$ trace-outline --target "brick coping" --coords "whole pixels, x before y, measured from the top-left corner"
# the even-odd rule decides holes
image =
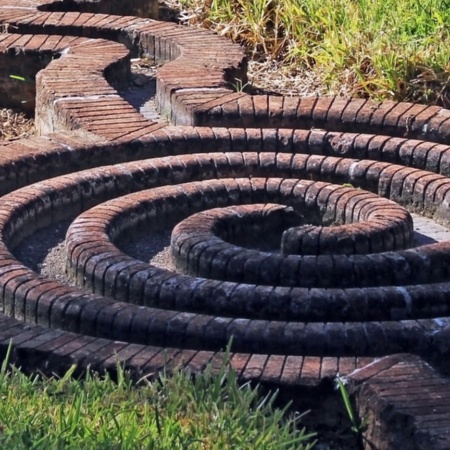
[[[364,434],[366,448],[376,448],[380,450],[386,450],[403,447],[423,450],[430,449],[449,449],[448,436],[450,420],[450,412],[448,406],[448,399],[450,392],[450,384],[448,378],[443,378],[428,364],[415,355],[402,355],[389,356],[373,362],[361,369],[357,369],[347,377],[348,388],[356,398],[360,417],[370,418],[367,429]]]
[[[162,308],[137,312],[136,305],[120,304],[98,295],[90,296],[34,275],[11,255],[9,250],[29,233],[31,223],[39,227],[87,207],[126,191],[136,172],[136,192],[149,184],[143,165],[156,166],[167,184],[179,184],[181,179],[200,172],[202,179],[218,179],[218,172],[273,177],[273,173],[340,183],[350,183],[394,200],[408,208],[447,223],[450,186],[448,175],[450,112],[442,108],[405,103],[319,98],[280,97],[232,92],[234,79],[246,80],[246,60],[239,48],[208,32],[136,17],[88,12],[52,12],[52,2],[0,0],[0,23],[7,24],[9,33],[0,34],[0,53],[52,52],[56,58],[36,78],[36,118],[41,137],[2,144],[0,158],[1,276],[3,314],[0,318],[2,352],[12,338],[14,359],[26,368],[60,372],[75,362],[82,368],[113,369],[117,358],[138,376],[157,371],[165,363],[200,371],[207,361],[217,362],[229,336],[234,335],[238,346],[230,365],[244,377],[282,386],[318,385],[323,378],[350,373],[382,355],[406,350],[427,357],[448,373],[448,273],[435,262],[447,259],[447,243],[426,246],[404,258],[394,254],[389,273],[379,273],[391,281],[370,289],[349,286],[338,293],[314,288],[302,293],[310,308],[301,321],[265,321],[248,310],[248,319],[207,316]],[[174,125],[166,126],[147,121],[118,95],[116,88],[128,80],[130,55],[148,55],[165,64],[157,74],[157,100],[161,111],[170,117]],[[149,269],[117,255],[117,263],[101,264],[101,255],[87,251],[83,275],[90,260],[96,260],[93,275],[102,280],[101,293],[111,288],[110,280]],[[336,303],[339,316],[323,323],[323,312],[314,305]],[[353,320],[339,317],[350,309],[341,302],[353,301]],[[378,262],[381,271],[387,260],[373,256],[368,274]],[[255,298],[262,305],[268,301],[263,288]],[[190,349],[177,347],[188,340]],[[88,238],[81,236],[83,245],[89,245]],[[268,318],[278,307],[270,306]],[[398,284],[392,281],[392,276],[400,276]],[[248,306],[238,298],[234,304]],[[127,343],[116,338],[136,339]],[[309,316],[316,309],[314,321]]]

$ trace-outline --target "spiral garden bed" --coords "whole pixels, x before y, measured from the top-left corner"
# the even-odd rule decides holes
[[[371,418],[365,438],[382,448],[394,448],[400,435],[405,448],[449,448],[450,412],[447,401],[450,345],[449,337],[450,247],[445,240],[415,247],[411,211],[448,225],[450,192],[449,167],[450,111],[436,106],[331,98],[252,95],[232,90],[233,79],[246,80],[246,59],[240,48],[208,32],[146,18],[138,1],[127,6],[134,11],[109,10],[102,2],[55,2],[0,0],[0,20],[10,31],[0,34],[0,56],[29,71],[24,76],[36,79],[30,99],[35,99],[36,137],[0,144],[0,284],[1,288],[0,345],[3,353],[12,339],[14,361],[26,369],[60,373],[75,363],[82,369],[114,370],[117,358],[137,377],[180,364],[195,372],[209,363],[220,365],[223,350],[231,340],[231,366],[243,377],[281,388],[285,392],[317,392],[328,389],[337,374],[348,376],[362,415]],[[38,230],[70,220],[65,245],[69,284],[38,274],[15,256],[15,250]],[[160,113],[172,123],[148,120],[119,93],[131,80],[130,57],[147,56],[164,65],[157,72],[156,99]],[[119,241],[143,236],[151,241],[153,232],[174,228],[171,245],[177,270],[158,267],[124,253]]]

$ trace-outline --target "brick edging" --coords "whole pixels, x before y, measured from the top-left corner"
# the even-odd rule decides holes
[[[207,361],[217,361],[229,337],[234,334],[237,348],[246,353],[232,354],[231,365],[243,377],[286,386],[318,384],[322,378],[347,373],[373,360],[360,355],[382,355],[388,352],[413,351],[449,369],[442,357],[449,354],[448,273],[436,271],[431,258],[447,258],[446,243],[392,256],[392,269],[400,269],[383,275],[413,282],[414,274],[424,284],[359,287],[337,290],[305,289],[299,297],[290,295],[298,288],[283,290],[277,287],[243,289],[244,299],[232,300],[247,313],[235,317],[160,308],[141,308],[73,289],[34,274],[13,257],[9,250],[31,231],[30,224],[40,227],[96,204],[100,197],[109,198],[148,186],[153,182],[142,166],[154,168],[171,185],[194,173],[201,179],[211,180],[227,176],[294,177],[348,183],[377,193],[448,224],[450,185],[448,174],[450,112],[442,108],[403,103],[327,98],[295,98],[234,92],[232,84],[236,78],[246,82],[246,60],[240,48],[210,33],[144,18],[85,12],[51,12],[59,5],[43,1],[28,2],[26,8],[21,0],[0,0],[0,23],[10,26],[9,34],[0,35],[2,54],[20,49],[38,52],[49,51],[62,56],[48,65],[37,77],[38,122],[43,136],[0,145],[1,227],[0,281],[4,313],[39,324],[31,325],[0,315],[0,352],[13,337],[14,361],[25,366],[60,372],[76,361],[81,368],[113,369],[117,357],[138,376],[158,370],[167,361],[174,366],[182,362],[192,371],[201,370]],[[146,54],[165,64],[157,74],[157,100],[177,127],[150,123],[127,105],[107,82],[120,84],[128,79],[128,57]],[[123,257],[105,242],[103,256],[89,248],[89,240],[81,235],[86,259],[83,272],[90,263],[103,283],[99,289],[116,291],[119,283],[149,268]],[[279,300],[290,297],[291,307],[283,312],[287,318],[296,304],[306,321],[269,320],[277,310]],[[261,308],[275,301],[263,317],[255,316],[249,298]],[[158,346],[118,342],[113,339],[133,339]],[[67,82],[75,78],[84,80],[79,86]],[[381,269],[381,255],[371,257]],[[412,271],[404,279],[400,267]],[[128,197],[112,203],[125,205]],[[173,155],[165,160],[143,161]],[[120,164],[114,167],[100,168],[106,164]],[[318,305],[328,305],[326,313]],[[192,349],[180,348],[188,342]],[[69,172],[86,170],[76,175]]]

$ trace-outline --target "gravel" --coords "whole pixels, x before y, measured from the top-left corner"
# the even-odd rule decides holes
[[[72,280],[67,277],[66,270],[65,235],[71,221],[65,220],[51,225],[37,231],[20,243],[13,251],[14,256],[32,270],[51,279],[71,286],[75,286]],[[158,267],[175,271],[175,267],[172,262],[170,251],[170,241],[171,229],[152,232],[151,236],[144,235],[136,236],[131,241],[121,241],[117,243],[118,248],[125,253],[135,259],[146,262]]]

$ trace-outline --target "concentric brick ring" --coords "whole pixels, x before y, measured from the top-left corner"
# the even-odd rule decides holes
[[[213,183],[212,181],[187,185],[182,184],[175,188],[167,187],[154,192],[131,196],[130,200],[137,203],[132,212],[125,206],[124,217],[131,215],[138,217],[140,207],[148,217],[161,216],[168,226],[173,222],[173,216],[177,217],[206,208],[211,204],[224,206],[243,202],[280,201],[291,206],[308,220],[314,215],[321,215],[335,218],[345,212],[345,205],[356,214],[360,214],[357,206],[365,195],[350,188],[322,183],[281,179],[262,179],[254,178],[250,181],[239,179],[225,180]],[[346,262],[333,269],[334,264],[332,256],[287,257],[247,251],[227,245],[220,241],[214,248],[208,243],[202,245],[196,237],[183,251],[189,256],[194,253],[205,259],[203,271],[198,257],[192,256],[193,265],[198,266],[194,275],[227,281],[234,281],[267,285],[313,287],[343,287],[368,286],[386,273],[386,269],[382,267],[375,258],[346,257]],[[390,213],[387,207],[391,207],[392,216],[400,215],[397,243],[402,247],[410,241],[412,223],[408,213],[387,201],[376,202],[376,196],[371,196],[372,203],[366,198],[364,204],[366,208],[384,207],[386,216]],[[108,209],[115,211],[120,209],[120,199],[116,205],[114,201],[84,215],[80,216],[80,220],[95,217],[108,217]],[[70,265],[83,274],[81,278],[95,278],[94,273],[86,273],[84,266],[87,261],[76,252],[76,257],[71,258]],[[401,275],[408,271],[405,264],[396,266],[392,263],[393,274]],[[89,232],[84,232],[81,238],[74,237],[76,242],[94,239],[91,228]],[[392,258],[388,255],[377,259],[387,265]],[[374,241],[372,248],[377,244],[376,250],[381,250],[384,244]],[[387,232],[387,242],[391,245],[394,236]],[[75,251],[68,237],[69,253]],[[427,261],[430,257],[424,252],[422,258]],[[402,261],[401,254],[397,254],[395,260]],[[79,229],[78,220],[74,224],[75,229]],[[135,221],[147,222],[145,217]],[[313,191],[317,191],[317,196],[311,195]],[[132,233],[136,230],[130,229],[126,233]],[[325,210],[320,214],[320,205]],[[207,193],[212,188],[214,193]],[[122,223],[130,220],[122,219]],[[102,238],[95,236],[95,240]]]
[[[375,355],[412,347],[420,353],[429,351],[432,337],[436,330],[436,322],[422,317],[435,316],[433,308],[444,311],[448,308],[445,299],[449,287],[447,283],[421,285],[338,290],[299,289],[304,302],[296,300],[293,289],[251,288],[252,302],[248,302],[249,288],[233,286],[230,292],[236,295],[230,305],[241,305],[237,315],[230,310],[230,317],[184,312],[181,304],[189,301],[189,291],[170,281],[159,287],[158,309],[118,303],[95,295],[90,296],[50,281],[36,288],[36,275],[16,263],[0,279],[4,287],[5,309],[16,317],[87,334],[142,343],[153,344],[163,341],[168,345],[184,345],[194,348],[218,349],[233,335],[235,348],[244,351],[261,351],[263,347],[272,352],[297,354],[304,353],[319,355]],[[1,228],[4,244],[13,247],[25,233],[32,232],[31,220],[40,226],[68,216],[105,199],[170,181],[176,183],[206,176],[205,168],[210,166],[215,178],[235,174],[259,176],[268,171],[313,177],[320,173],[323,178],[343,177],[349,182],[356,182],[362,167],[367,167],[367,162],[306,155],[260,154],[265,163],[242,164],[243,157],[251,162],[253,154],[204,154],[164,158],[101,168],[70,175],[24,188],[2,198],[0,204],[3,211]],[[114,294],[122,284],[128,289],[134,280],[140,282],[149,277],[148,266],[116,253],[114,246],[109,246],[103,255],[91,259],[103,292]],[[279,302],[271,303],[270,296],[288,299],[287,316],[301,305],[307,310],[303,317],[312,320],[307,314],[315,314],[318,322],[273,321],[274,314],[284,314]],[[384,322],[342,322],[342,316],[329,323],[319,322],[335,314],[334,301],[346,315],[350,311],[362,319],[376,318],[415,319]],[[99,247],[97,237],[89,232],[94,240],[82,238],[79,247]],[[256,320],[254,311],[270,307],[267,320]],[[386,179],[380,176],[389,165],[378,164],[378,178],[386,184]],[[210,183],[210,192],[214,199],[215,186],[223,184],[220,179]],[[5,263],[13,261],[7,247],[2,250]],[[14,281],[2,282],[2,278],[11,280],[11,271],[18,271]],[[123,210],[127,203],[124,197],[116,200]],[[169,296],[176,291],[178,304],[174,305]],[[442,244],[422,247],[437,251]],[[238,314],[246,309],[250,318],[246,319]],[[374,307],[382,297],[384,302],[379,310]],[[435,304],[428,300],[430,290],[434,294]],[[208,288],[209,299],[219,297]],[[402,189],[408,198],[416,193]],[[238,295],[239,291],[245,294],[245,303]],[[414,175],[420,179],[423,175],[415,170]],[[226,284],[222,283],[221,290],[226,293]],[[392,196],[398,194],[391,185]]]
[[[193,214],[180,222],[175,226],[171,234],[171,254],[173,262],[179,271],[186,273],[198,274],[197,264],[204,264],[201,248],[207,249],[212,245],[222,246],[226,250],[234,252],[238,254],[247,251],[261,250],[276,253],[280,251],[281,235],[284,229],[290,225],[294,226],[299,224],[303,218],[290,207],[284,205],[272,203],[254,203],[250,205],[240,205],[210,209]],[[194,246],[194,252],[189,251]]]
[[[14,31],[50,43],[62,39],[54,35],[73,35],[91,39],[76,48],[66,48],[71,57],[53,61],[37,76],[37,121],[42,137],[3,145],[0,161],[1,220],[0,289],[4,315],[0,317],[2,347],[12,335],[21,365],[20,351],[38,368],[61,372],[59,364],[70,366],[72,361],[100,369],[115,366],[117,356],[140,375],[154,371],[167,362],[187,364],[197,371],[233,338],[234,350],[257,353],[234,354],[230,363],[241,375],[276,383],[301,384],[306,380],[346,373],[370,361],[363,355],[381,355],[401,351],[414,352],[445,365],[449,352],[449,294],[447,243],[376,254],[367,259],[380,269],[380,280],[368,279],[359,287],[293,287],[252,285],[162,273],[119,252],[107,235],[102,235],[103,248],[87,237],[85,254],[92,253],[86,270],[95,270],[94,295],[37,275],[12,256],[11,250],[34,230],[110,200],[119,205],[118,218],[138,192],[163,186],[206,180],[212,186],[227,178],[280,178],[352,185],[367,190],[444,223],[449,223],[449,161],[450,111],[436,106],[330,98],[281,97],[233,92],[229,84],[237,78],[245,82],[246,59],[239,48],[207,32],[141,18],[51,11],[64,6],[38,0],[17,0],[0,0],[0,22],[11,25]],[[158,70],[156,96],[160,108],[176,126],[151,123],[126,103],[108,83],[127,79],[127,47],[133,56],[145,54],[166,65]],[[127,304],[131,283],[140,285],[150,278],[164,280],[152,295],[131,299],[141,304]],[[25,48],[28,37],[20,37],[15,46]],[[120,75],[104,71],[115,66],[123,69]],[[111,2],[95,2],[97,7],[111,9]],[[75,76],[86,81],[80,89],[72,80]],[[145,306],[142,299],[149,298],[154,304]],[[41,325],[32,328],[17,321]]]
[[[249,207],[231,208],[220,208],[191,216],[176,226],[172,233],[171,245],[172,255],[179,270],[192,275],[211,277],[214,271],[221,280],[236,281],[235,277],[241,278],[247,271],[238,268],[235,274],[230,278],[225,268],[235,267],[238,259],[243,261],[250,259],[263,261],[267,256],[248,249],[243,252],[243,247],[260,244],[272,247],[272,252],[281,251],[283,255],[290,254],[299,255],[363,254],[408,248],[412,245],[413,229],[412,220],[408,212],[394,203],[369,193],[339,186],[321,186],[319,193],[313,200],[304,196],[314,182],[304,181],[301,189],[298,185],[292,191],[290,203],[284,191],[278,197],[282,204],[295,203],[295,209],[270,205],[253,205]],[[282,263],[278,262],[268,270],[272,273],[282,269]],[[260,281],[272,283],[270,275],[264,275]],[[285,180],[271,180],[271,182],[281,184]],[[301,205],[297,198],[303,194]],[[312,223],[325,224],[318,226]]]

